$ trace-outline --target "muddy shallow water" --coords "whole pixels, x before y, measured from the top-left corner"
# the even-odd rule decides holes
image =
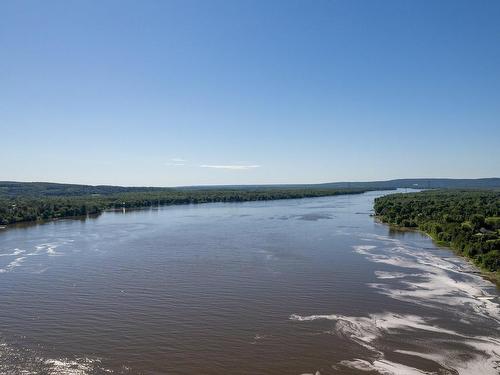
[[[417,232],[395,232],[369,217],[374,198],[387,192],[373,192],[357,195],[279,201],[190,205],[129,212],[111,212],[86,220],[66,220],[0,231],[0,374],[146,374],[363,374],[369,371],[387,374],[500,374],[500,306],[498,290],[489,282],[482,279],[466,261],[434,245],[430,239]]]

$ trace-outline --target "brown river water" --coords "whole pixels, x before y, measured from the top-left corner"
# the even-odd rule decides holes
[[[66,220],[0,230],[0,374],[71,374],[280,374],[447,374],[494,375],[500,373],[500,294],[494,285],[478,276],[477,270],[448,250],[436,247],[428,237],[416,232],[395,232],[370,217],[374,198],[388,192],[370,192],[358,195],[261,202],[207,204],[166,207],[128,212],[107,212],[98,217],[81,220]]]

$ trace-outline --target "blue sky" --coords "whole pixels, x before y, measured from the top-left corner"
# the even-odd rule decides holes
[[[103,184],[170,186],[200,184],[293,183],[370,180],[411,177],[500,177],[500,1],[228,1],[1,1],[0,6],[0,180],[46,181]]]

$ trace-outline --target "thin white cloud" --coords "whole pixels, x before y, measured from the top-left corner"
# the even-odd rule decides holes
[[[187,160],[180,158],[171,158],[170,161],[165,163],[165,165],[170,166],[182,166],[186,165],[185,163]]]
[[[261,166],[259,165],[209,165],[203,164],[205,165],[200,165],[201,168],[210,168],[217,169],[236,170],[246,170],[258,168]]]

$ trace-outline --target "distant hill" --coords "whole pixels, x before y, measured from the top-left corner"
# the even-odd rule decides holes
[[[346,188],[357,189],[380,189],[413,188],[429,189],[444,188],[454,188],[458,189],[467,188],[481,189],[500,188],[500,178],[462,179],[432,178],[419,178],[415,179],[398,179],[383,181],[355,182],[340,182],[316,184],[292,184],[270,185],[229,185],[207,186],[161,187],[129,187],[105,185],[86,185],[40,182],[22,182],[0,181],[0,197],[11,198],[22,196],[42,197],[49,196],[75,196],[98,195],[109,195],[121,193],[144,192],[155,192],[179,190],[256,190],[279,189],[342,189]]]
[[[147,187],[130,187],[99,185],[95,186],[89,185],[67,184],[58,183],[38,182],[22,182],[0,181],[0,197],[7,197],[12,198],[20,196],[45,197],[48,196],[74,196],[97,195],[108,195],[120,193],[137,192],[150,192],[172,190],[171,188]]]
[[[206,186],[189,186],[179,187],[176,189],[199,190],[224,189],[230,189],[237,190],[242,189],[246,190],[279,189],[295,189],[293,188],[301,189],[305,188],[336,189],[348,188],[359,189],[384,189],[407,188],[432,189],[450,188],[459,189],[483,189],[500,188],[500,178],[461,179],[441,178],[417,178],[415,179],[398,179],[382,181],[352,182],[339,182],[315,184],[292,184],[270,185],[228,185]]]
[[[426,189],[447,188],[464,189],[475,188],[481,189],[486,188],[500,188],[500,178],[461,179],[441,178],[418,178],[414,179],[397,179],[385,181],[361,182],[345,182],[321,184],[318,186],[327,187],[335,187],[337,188],[350,186],[354,188],[361,188],[373,187],[377,188],[381,187],[386,188],[415,188]]]

